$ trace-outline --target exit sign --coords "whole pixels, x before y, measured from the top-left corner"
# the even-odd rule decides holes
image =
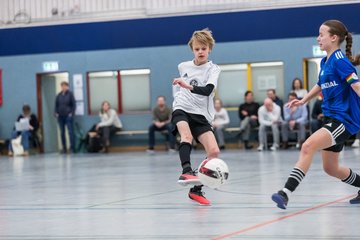
[[[59,71],[59,65],[57,61],[51,61],[47,62],[43,62],[43,71],[46,72],[54,72]]]
[[[315,45],[314,45],[312,49],[313,55],[313,57],[325,57],[327,55],[326,51],[322,51],[319,46]]]

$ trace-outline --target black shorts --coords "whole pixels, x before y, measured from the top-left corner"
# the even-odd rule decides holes
[[[184,121],[188,123],[193,137],[197,140],[200,135],[206,132],[211,131],[213,132],[212,126],[210,124],[207,120],[203,115],[188,113],[182,110],[177,109],[179,110],[175,110],[172,114],[172,122],[174,126],[174,130],[172,132],[175,136],[178,132],[176,124],[181,121]]]
[[[345,144],[346,140],[350,138],[352,134],[346,130],[345,125],[339,121],[335,119],[327,117],[325,117],[323,123],[323,128],[327,129],[330,133],[332,137],[332,140],[334,145],[328,148],[322,150],[336,152],[341,152]]]

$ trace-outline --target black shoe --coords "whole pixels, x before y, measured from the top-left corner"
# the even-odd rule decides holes
[[[286,209],[286,208],[288,201],[288,197],[286,193],[283,191],[282,190],[278,191],[279,192],[273,194],[272,196],[272,200],[276,203],[277,203],[277,207],[281,208],[282,209]]]
[[[247,149],[248,150],[253,148],[253,146],[251,145],[245,145],[245,149]]]
[[[289,147],[288,142],[283,142],[282,145],[282,147],[280,148],[284,149],[288,149]]]
[[[354,198],[349,201],[351,205],[352,204],[359,204],[360,202],[360,189],[358,192],[358,195]]]

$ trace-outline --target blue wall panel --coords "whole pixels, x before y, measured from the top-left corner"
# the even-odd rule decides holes
[[[213,30],[218,42],[244,41],[266,39],[293,38],[314,36],[318,31],[318,26],[327,19],[338,19],[344,21],[351,31],[360,33],[360,27],[358,16],[360,9],[360,4],[336,5],[299,8],[228,13],[145,19],[63,25],[8,29],[0,30],[0,55],[33,54],[37,53],[62,52],[108,49],[175,45],[179,45],[187,42],[193,30],[208,27]]]

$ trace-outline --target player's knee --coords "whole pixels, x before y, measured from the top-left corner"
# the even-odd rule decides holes
[[[192,140],[192,135],[190,134],[184,134],[182,135],[181,136],[181,142],[187,142],[191,144],[193,139]]]
[[[315,149],[311,146],[313,146],[310,141],[306,141],[302,144],[301,151],[302,153],[306,155],[308,154],[312,154],[316,149]]]
[[[219,148],[216,146],[212,147],[209,149],[208,155],[207,153],[209,159],[213,158],[217,158],[220,152]]]

